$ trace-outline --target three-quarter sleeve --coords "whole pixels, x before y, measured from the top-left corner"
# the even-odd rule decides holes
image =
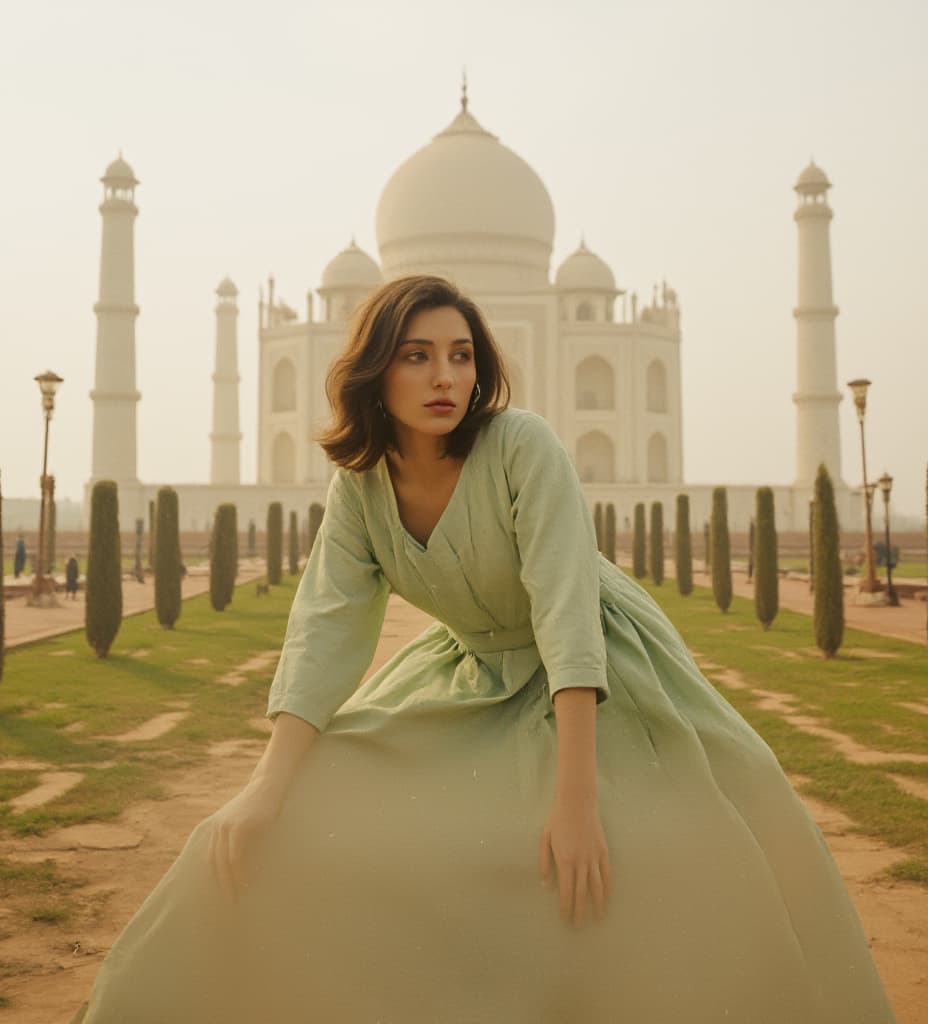
[[[600,614],[599,557],[592,520],[574,466],[556,434],[544,418],[526,410],[504,440],[504,460],[512,504],[512,515],[521,565],[520,577],[531,603],[531,620],[537,647],[546,670],[550,695],[565,687],[595,687],[597,703],[607,699],[606,654]]]
[[[329,485],[323,519],[291,608],[283,647],[270,690],[267,716],[272,718],[282,711],[297,715],[323,731],[338,709],[353,693],[373,659],[383,622],[390,586],[374,556],[357,497],[344,469],[337,469]]]

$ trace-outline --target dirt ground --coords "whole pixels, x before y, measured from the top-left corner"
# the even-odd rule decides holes
[[[14,908],[0,906],[0,961],[7,976],[2,988],[11,1003],[0,1011],[0,1024],[65,1024],[87,996],[102,958],[137,907],[177,856],[193,826],[240,790],[264,746],[263,741],[232,740],[212,746],[206,767],[165,781],[171,799],[134,804],[114,823],[75,826],[42,836],[0,840],[0,856],[21,861],[55,860],[64,873],[86,880],[74,897],[80,906],[71,923],[32,923],[24,930],[13,922]],[[906,853],[855,833],[853,822],[833,809],[809,799],[805,801],[822,828],[854,900],[900,1024],[928,1024],[928,889],[911,883],[877,881],[878,875]],[[429,622],[424,615],[391,597],[381,643],[371,671]]]

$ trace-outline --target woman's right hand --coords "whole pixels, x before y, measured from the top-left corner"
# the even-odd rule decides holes
[[[275,788],[253,779],[245,788],[220,809],[213,818],[208,851],[208,862],[224,893],[231,899],[235,899],[240,887],[247,887],[249,883],[249,861],[256,843],[277,817],[283,800]]]

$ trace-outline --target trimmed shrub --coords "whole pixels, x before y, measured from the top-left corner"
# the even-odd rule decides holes
[[[710,571],[711,567],[711,536],[709,522],[704,522],[703,531],[704,555],[704,570],[707,575]]]
[[[633,559],[633,573],[635,577],[641,579],[646,575],[646,540],[645,507],[644,503],[636,503],[634,510],[634,519],[632,551]]]
[[[655,585],[662,585],[664,577],[664,545],[663,522],[663,507],[661,502],[652,502],[650,510],[650,535],[649,556],[651,577]]]
[[[322,522],[324,510],[320,504],[316,503],[312,503],[309,508],[308,531],[308,551],[307,558],[312,551],[319,528]]]
[[[267,521],[266,546],[267,582],[274,585],[280,584],[282,573],[283,512],[281,502],[273,502],[268,506]]]
[[[754,585],[755,609],[757,617],[765,630],[769,629],[778,612],[778,542],[775,524],[775,508],[773,490],[768,487],[760,487],[756,493],[755,519],[752,524],[753,544]]]
[[[689,498],[687,494],[679,494],[676,498],[676,524],[674,552],[676,577],[678,590],[683,597],[691,594],[693,589],[692,556],[692,550],[690,530]]]
[[[604,521],[604,555],[610,562],[614,564],[616,559],[616,517],[614,504],[610,502],[606,505]]]
[[[85,603],[85,635],[90,646],[99,658],[105,658],[120,628],[123,608],[121,584],[121,546],[119,528],[118,493],[117,484],[112,481],[98,481],[92,489],[89,546],[87,561]]]
[[[839,532],[832,481],[823,463],[819,468],[815,481],[814,528],[814,542],[813,555],[815,582],[813,617],[816,643],[826,658],[832,657],[841,646],[844,628],[843,582],[839,543]]]
[[[299,565],[299,533],[297,515],[295,511],[291,511],[289,518],[288,543],[288,571],[291,576],[297,574]]]
[[[597,548],[600,552],[604,552],[604,534],[603,511],[601,503],[595,502],[593,518]]]
[[[220,612],[231,603],[238,567],[237,509],[233,503],[219,504],[216,510],[210,541],[210,599],[213,609]]]
[[[149,569],[154,569],[154,544],[156,525],[156,505],[154,500],[149,500],[148,506],[149,514],[149,532],[148,563]]]
[[[165,629],[172,629],[180,615],[182,603],[181,592],[181,555],[179,537],[179,513],[177,492],[172,487],[163,487],[158,490],[156,508],[155,551],[154,571],[155,579],[155,604],[158,621]]]
[[[728,611],[731,604],[733,594],[730,555],[730,540],[727,516],[727,490],[723,487],[715,487],[712,493],[712,509],[710,527],[710,555],[713,595],[718,606],[723,613]]]
[[[248,557],[253,558],[256,553],[256,524],[252,518],[249,522],[247,535],[248,553]]]

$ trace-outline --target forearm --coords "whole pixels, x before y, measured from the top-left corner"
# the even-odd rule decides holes
[[[555,800],[566,800],[573,803],[580,801],[595,801],[597,793],[596,767],[596,691],[593,687],[570,687],[556,691],[553,699],[555,712],[557,736],[557,764]]]
[[[271,738],[251,777],[249,784],[263,788],[282,796],[285,792],[300,763],[308,752],[319,733],[317,728],[299,717],[285,712],[280,712],[275,718]]]

